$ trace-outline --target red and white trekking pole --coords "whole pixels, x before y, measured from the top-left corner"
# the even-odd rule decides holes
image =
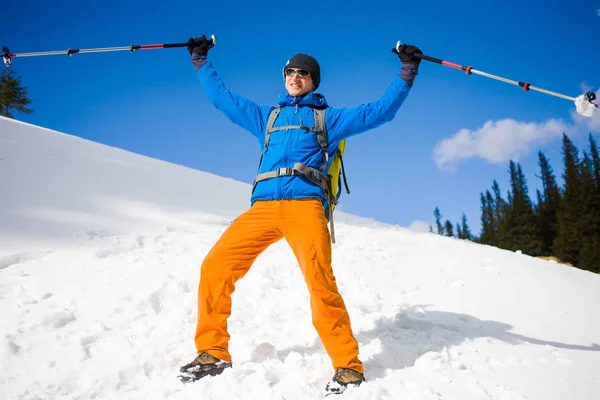
[[[414,56],[428,61],[446,66],[464,71],[468,75],[475,74],[507,83],[522,87],[526,91],[533,90],[572,101],[576,103],[577,112],[584,116],[589,117],[593,116],[599,105],[592,102],[596,99],[596,94],[590,91],[581,95],[576,98],[551,91],[534,86],[527,82],[517,81],[509,79],[477,70],[469,66],[465,66],[425,55],[419,54],[414,54]],[[400,51],[401,43],[402,42],[398,41],[396,47],[391,51],[397,54]]]
[[[12,58],[21,57],[43,56],[50,55],[67,55],[70,57],[76,54],[104,52],[119,51],[129,51],[132,53],[139,50],[160,49],[184,47],[188,46],[187,42],[183,43],[156,44],[142,45],[134,45],[119,47],[94,48],[86,49],[71,49],[55,51],[34,52],[26,53],[11,53],[8,47],[5,46],[2,48],[4,63],[8,68],[11,64]],[[211,38],[214,46],[216,43],[216,38],[213,34]]]

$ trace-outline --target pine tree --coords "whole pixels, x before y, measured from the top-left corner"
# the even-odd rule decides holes
[[[504,240],[501,247],[512,250],[520,250],[524,253],[533,256],[541,255],[542,244],[541,235],[538,224],[538,221],[533,211],[532,203],[528,194],[528,189],[525,176],[520,165],[511,160],[509,166],[510,173],[511,191],[510,199],[505,221],[503,225],[503,234]]]
[[[505,218],[506,214],[509,204],[502,198],[500,187],[497,181],[493,180],[492,188],[494,195],[494,215],[495,223],[498,227],[504,223]]]
[[[588,153],[584,151],[583,159],[580,165],[579,173],[581,178],[581,186],[583,212],[585,216],[580,222],[579,227],[582,240],[580,247],[580,255],[576,265],[579,268],[587,270],[595,270],[600,262],[600,250],[596,250],[598,246],[598,228],[600,224],[600,200],[595,183],[595,169],[593,160]],[[595,147],[595,143],[590,136],[590,150]]]
[[[481,228],[481,233],[478,242],[487,244],[491,235],[491,223],[492,225],[491,209],[486,200],[486,196],[482,193],[480,193],[480,204],[481,215],[480,219],[482,230]]]
[[[485,195],[482,193],[480,194],[481,208],[481,213],[482,233],[479,239],[479,243],[495,246],[496,244],[496,239],[497,227],[495,223],[495,219],[494,208],[495,210],[494,200],[489,190],[486,190]]]
[[[588,139],[590,148],[590,154],[592,162],[594,182],[597,189],[600,190],[600,159],[598,147],[596,142],[590,132]]]
[[[600,273],[600,158],[597,144],[590,132],[588,139],[590,152],[588,179],[592,182],[587,184],[588,188],[584,191],[588,193],[589,201],[586,205],[587,225],[584,229],[584,236],[578,266],[580,268],[594,272]]]
[[[560,190],[556,182],[552,167],[543,152],[539,151],[538,155],[540,170],[540,177],[542,181],[543,193],[537,192],[537,205],[536,209],[539,220],[542,239],[542,255],[553,255],[553,242],[556,236],[557,224],[557,213],[561,198]]]
[[[436,219],[437,234],[442,235],[444,234],[444,228],[441,223],[441,219],[442,217],[440,211],[438,207],[436,207],[434,211],[434,215]]]
[[[459,238],[469,240],[473,240],[473,236],[467,223],[467,218],[465,214],[463,212],[462,217],[462,229],[459,234]]]
[[[591,272],[600,273],[600,235],[596,234],[592,236],[588,236],[584,237],[580,254],[577,267],[583,269],[591,271]]]
[[[542,237],[542,255],[548,255],[551,253],[548,251],[546,251],[547,248],[544,241],[544,232],[543,227],[546,221],[542,219],[544,204],[543,195],[538,188],[536,190],[536,196],[537,202],[533,205],[533,209],[536,216],[538,220],[539,225],[540,233]]]
[[[453,230],[453,223],[448,220],[446,220],[445,225],[445,235],[451,237],[455,236],[454,235]]]
[[[578,150],[566,134],[563,133],[563,156],[565,169],[563,174],[564,182],[564,193],[557,214],[557,234],[553,244],[555,255],[564,262],[577,266],[583,238],[581,234],[581,222],[585,215],[584,211],[583,186],[580,174],[580,163]]]
[[[27,88],[21,85],[21,78],[15,74],[14,70],[7,70],[0,78],[0,115],[10,118],[15,118],[11,112],[13,109],[23,114],[30,114],[34,111],[26,106],[32,102],[28,97]]]
[[[507,239],[505,230],[506,215],[510,206],[510,192],[508,201],[505,201],[501,193],[500,187],[497,181],[493,179],[492,189],[494,196],[493,200],[494,226],[494,240],[493,245],[502,248],[507,248],[505,243]]]

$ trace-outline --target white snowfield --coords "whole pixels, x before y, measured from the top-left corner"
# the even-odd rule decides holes
[[[266,250],[236,288],[229,325],[234,366],[219,376],[184,385],[176,379],[180,367],[195,357],[196,294],[201,260],[231,221],[249,205],[250,185],[237,182],[0,117],[0,399],[319,399],[334,371],[311,323],[308,293],[295,258],[283,240]],[[337,213],[334,271],[349,310],[365,367],[366,383],[341,395],[339,399],[466,400],[597,400],[600,392],[600,281],[598,275],[508,251]]]

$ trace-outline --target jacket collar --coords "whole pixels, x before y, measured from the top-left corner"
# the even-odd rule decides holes
[[[319,94],[320,93],[311,92],[303,96],[297,96],[295,97],[291,96],[285,91],[278,96],[277,102],[279,106],[302,106],[304,105],[309,106],[320,107],[324,107],[328,106],[328,105],[323,95]]]

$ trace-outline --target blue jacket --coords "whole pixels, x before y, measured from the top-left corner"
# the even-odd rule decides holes
[[[392,120],[410,91],[410,87],[400,76],[396,76],[380,99],[372,102],[347,108],[327,107],[325,122],[328,138],[329,165],[331,163],[340,141],[377,127]],[[272,106],[259,105],[240,95],[226,88],[211,62],[207,60],[198,70],[198,77],[213,105],[234,123],[248,131],[258,139],[258,143],[263,150],[267,122]],[[314,133],[299,129],[274,131],[271,135],[268,148],[264,154],[258,173],[272,171],[278,168],[292,167],[296,162],[319,169],[324,165],[323,154]],[[258,182],[251,198],[251,204],[258,200],[272,200],[310,198],[319,198],[327,206],[327,200],[320,188],[301,175],[283,176]],[[329,106],[321,94],[312,92],[302,97],[290,97],[286,91],[277,98],[278,105],[283,107],[273,127],[289,125],[314,126],[313,106]]]

